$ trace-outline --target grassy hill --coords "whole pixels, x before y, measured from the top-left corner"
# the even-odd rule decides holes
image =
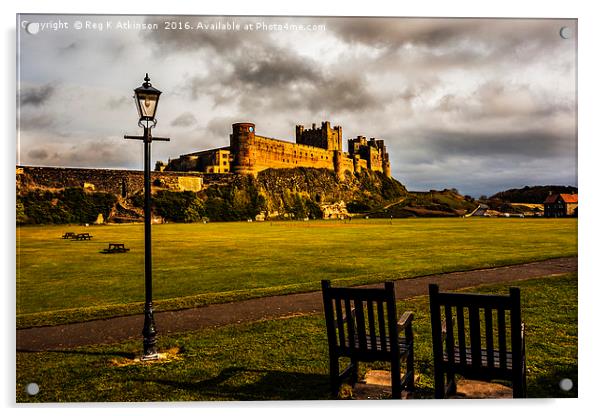
[[[528,186],[518,189],[510,189],[496,193],[489,198],[489,200],[498,200],[509,203],[523,203],[542,204],[546,198],[550,193],[554,194],[563,193],[571,194],[572,193],[578,193],[578,188],[571,186],[545,185],[547,186]]]
[[[479,204],[473,198],[461,195],[457,191],[446,189],[442,191],[418,192],[410,192],[399,202],[390,206],[387,206],[369,213],[370,216],[376,218],[386,218],[431,217],[454,217],[461,216],[474,210]]]

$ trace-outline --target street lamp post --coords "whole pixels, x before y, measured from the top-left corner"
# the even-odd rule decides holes
[[[125,135],[124,139],[131,139],[142,140],[144,144],[144,201],[145,265],[145,296],[143,338],[143,344],[144,352],[141,360],[154,360],[159,358],[156,346],[156,330],[153,313],[152,294],[152,256],[151,223],[151,182],[150,178],[151,160],[151,144],[152,140],[169,141],[169,138],[153,137],[150,130],[158,124],[155,116],[159,99],[161,92],[152,86],[147,72],[141,87],[134,89],[137,109],[139,114],[139,127],[143,128],[143,136],[135,136]]]

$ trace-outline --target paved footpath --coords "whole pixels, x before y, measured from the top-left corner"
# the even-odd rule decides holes
[[[159,335],[180,332],[184,332],[236,323],[251,322],[263,319],[270,319],[292,315],[314,313],[322,311],[321,291],[297,294],[274,296],[176,311],[155,312],[155,320]],[[60,350],[99,343],[108,344],[115,343],[130,339],[140,338],[144,319],[142,314],[80,323],[17,330],[16,339],[17,351],[37,351]],[[400,280],[396,282],[396,297],[401,299],[428,294],[428,283],[438,283],[443,290],[450,290],[492,283],[509,282],[577,271],[578,257],[568,257],[518,265],[462,272],[447,273]],[[374,287],[383,285],[367,285]]]

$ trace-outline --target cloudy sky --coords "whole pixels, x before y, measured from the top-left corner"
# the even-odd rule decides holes
[[[325,121],[342,126],[345,139],[361,135],[385,139],[390,154],[393,176],[413,191],[454,187],[471,196],[490,195],[506,188],[548,184],[577,185],[576,84],[576,20],[375,18],[254,17],[21,15],[18,55],[18,164],[56,166],[141,169],[142,149],[140,142],[123,140],[123,134],[139,134],[132,90],[141,84],[146,71],[155,87],[163,91],[158,112],[158,125],[153,134],[172,137],[169,143],[155,142],[152,160],[166,160],[192,151],[228,145],[232,122],[254,121],[258,134],[294,141],[294,125]],[[156,24],[157,30],[138,28],[136,24]],[[233,30],[210,27],[219,23]]]

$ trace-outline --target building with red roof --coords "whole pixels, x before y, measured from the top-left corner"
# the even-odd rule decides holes
[[[578,194],[564,194],[550,194],[544,202],[544,217],[556,218],[560,217],[577,216],[578,200]]]

